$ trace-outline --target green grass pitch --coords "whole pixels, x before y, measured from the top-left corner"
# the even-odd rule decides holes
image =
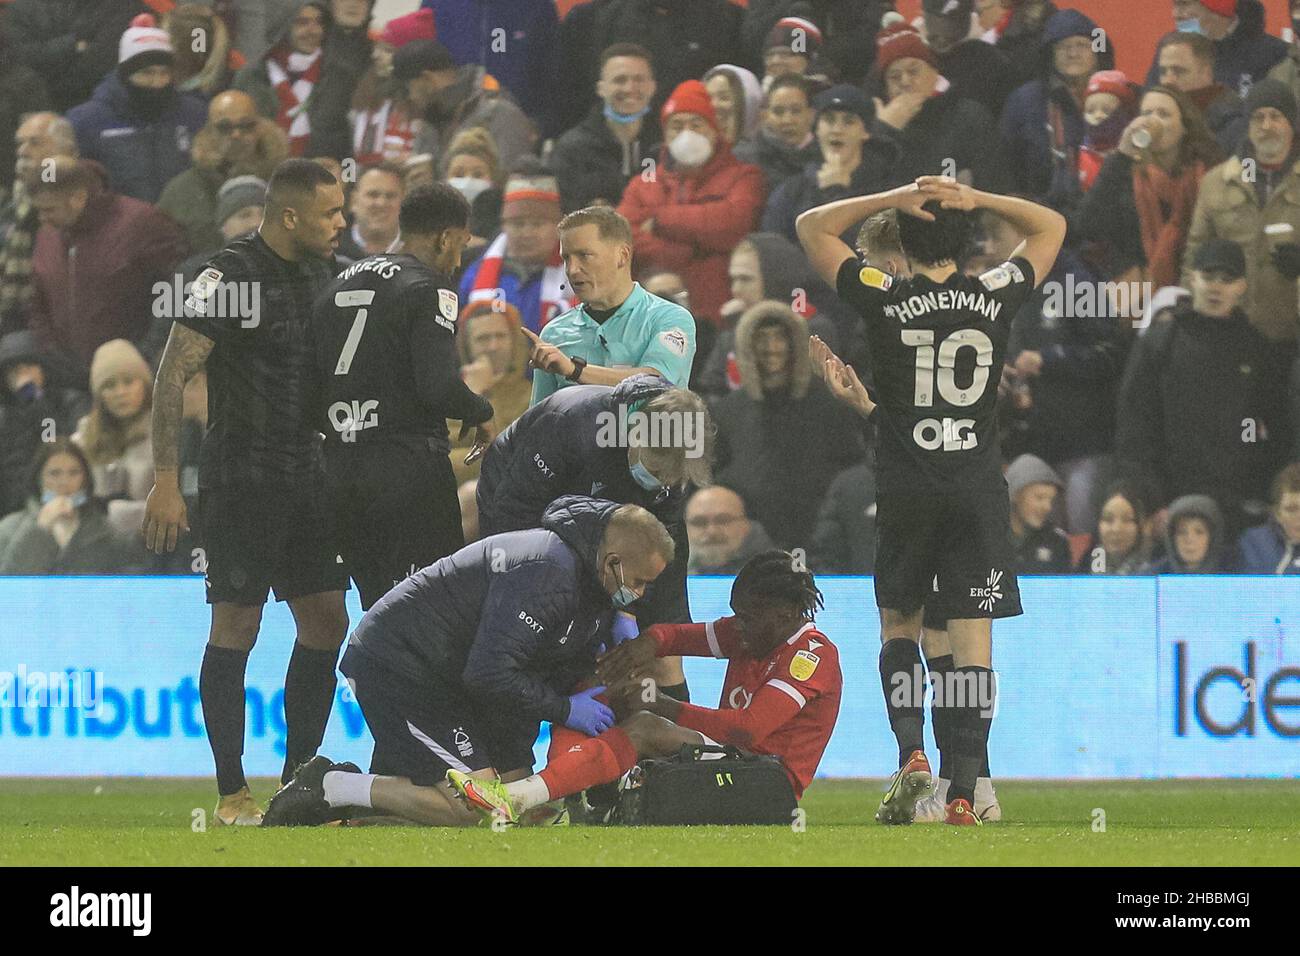
[[[1300,831],[1294,823],[1300,783],[1285,780],[1096,782],[1003,781],[997,787],[1006,820],[977,830],[932,825],[886,828],[871,821],[883,782],[859,780],[816,781],[805,796],[806,828],[765,827],[516,829],[507,832],[389,827],[258,830],[217,828],[194,832],[195,810],[210,814],[215,801],[210,781],[189,779],[0,779],[0,865],[185,865],[664,865],[1061,865],[1072,866],[1293,865],[1300,856]],[[265,801],[275,787],[272,780],[253,780],[254,794]]]

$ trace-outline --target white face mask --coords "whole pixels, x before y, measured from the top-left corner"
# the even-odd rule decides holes
[[[493,185],[489,180],[467,177],[455,177],[447,180],[448,184],[459,191],[468,202],[472,203],[477,196]]]
[[[710,159],[713,153],[713,147],[708,138],[701,134],[692,130],[682,130],[669,144],[669,151],[672,157],[679,163],[685,166],[696,167],[704,164]]]

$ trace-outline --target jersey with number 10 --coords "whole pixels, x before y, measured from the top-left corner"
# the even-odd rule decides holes
[[[837,293],[864,317],[878,408],[872,419],[876,423],[878,480],[881,491],[922,481],[941,486],[999,475],[1001,462],[996,415],[997,393],[1013,318],[1034,288],[1034,271],[1028,261],[1018,256],[976,277],[957,272],[940,284],[923,275],[899,280],[859,260],[847,259],[837,275]]]

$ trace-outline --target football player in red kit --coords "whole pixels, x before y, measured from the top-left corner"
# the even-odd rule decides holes
[[[730,600],[735,615],[704,624],[656,625],[607,653],[597,662],[597,679],[611,689],[608,695],[617,712],[628,715],[611,729],[592,737],[554,726],[547,767],[537,774],[512,783],[470,778],[453,770],[447,778],[470,804],[486,815],[516,822],[530,809],[593,786],[616,781],[642,757],[671,755],[684,744],[719,743],[779,758],[800,797],[812,779],[833,730],[839,709],[842,684],[837,648],[812,622],[824,601],[811,576],[788,551],[771,550],[752,558],[736,576]],[[656,658],[667,656],[705,656],[729,660],[718,709],[679,702],[642,685]]]

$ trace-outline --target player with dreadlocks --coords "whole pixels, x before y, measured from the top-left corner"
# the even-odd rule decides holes
[[[603,656],[597,663],[597,680],[610,689],[607,697],[622,721],[594,738],[553,726],[547,766],[540,773],[512,783],[471,778],[452,770],[447,777],[469,804],[484,814],[516,823],[526,811],[587,788],[617,780],[642,757],[673,755],[684,745],[727,744],[748,752],[775,756],[781,761],[799,797],[811,781],[834,727],[839,710],[842,682],[837,649],[812,623],[824,600],[811,575],[790,552],[772,549],[755,556],[741,569],[733,584],[730,603],[735,614],[709,623],[658,624]],[[667,656],[711,657],[729,660],[718,709],[680,702],[659,693],[646,680],[656,658]]]

